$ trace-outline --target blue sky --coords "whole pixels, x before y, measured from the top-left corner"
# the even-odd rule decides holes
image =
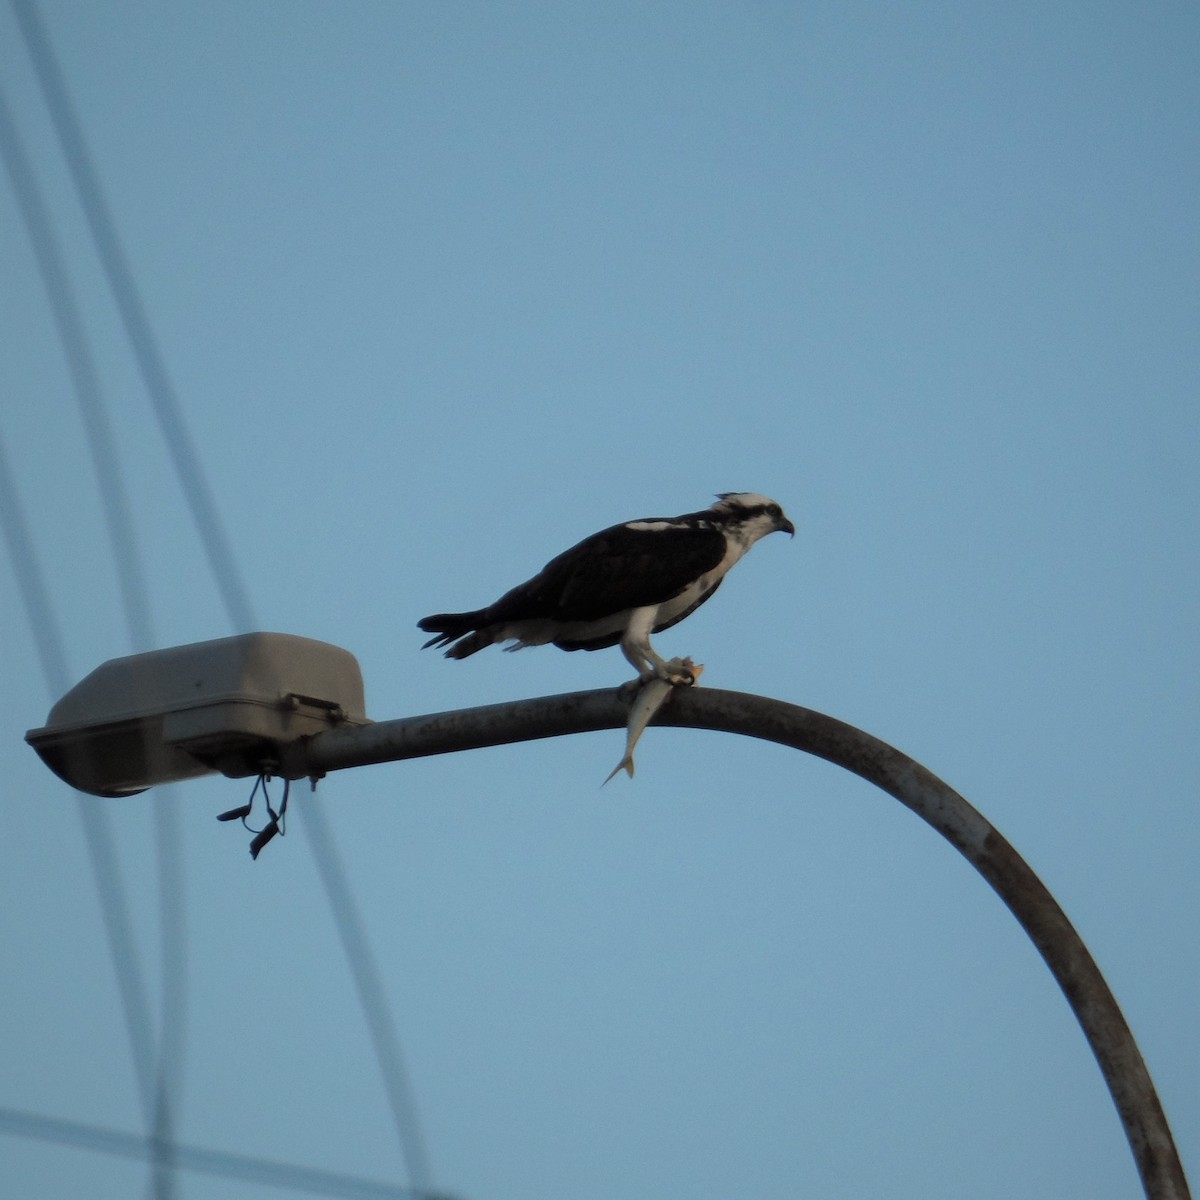
[[[620,683],[629,672],[619,654],[486,653],[459,664],[419,650],[421,615],[485,604],[581,536],[621,519],[699,509],[719,490],[761,490],[785,504],[799,535],[759,545],[712,602],[655,644],[706,663],[704,684],[764,693],[834,714],[902,748],[972,799],[1030,861],[1086,939],[1137,1035],[1193,1179],[1200,1169],[1196,716],[1200,715],[1197,229],[1200,16],[1183,4],[418,5],[41,3],[41,12],[260,627],[324,639],[356,653],[375,720]],[[436,1186],[469,1200],[654,1196],[1124,1197],[1138,1192],[1132,1160],[1088,1046],[1040,958],[995,896],[953,851],[899,805],[822,762],[722,735],[652,729],[639,748],[637,779],[598,786],[622,752],[617,731],[342,773],[319,789],[393,1009]],[[181,1142],[406,1184],[374,1056],[298,809],[290,835],[252,864],[240,833],[212,818],[247,798],[243,782],[209,779],[103,806],[120,852],[155,1014],[174,996],[184,1046],[171,1068]],[[21,741],[52,704],[8,557],[0,565],[3,844],[0,1107],[137,1134],[146,1129],[76,801]],[[73,679],[130,648],[118,577],[72,382],[10,179],[0,182],[0,435],[41,560]],[[158,645],[232,633],[91,239],[12,8],[0,5],[0,82],[40,186],[83,316],[132,501]],[[0,1175],[11,1194],[125,1196],[145,1189],[145,1165],[3,1133]],[[161,980],[156,851],[164,805],[179,830],[186,1004]],[[182,1172],[179,1196],[279,1196],[279,1190]]]

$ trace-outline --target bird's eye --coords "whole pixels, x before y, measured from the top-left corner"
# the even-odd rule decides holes
[[[772,517],[779,517],[781,514],[781,507],[777,504],[773,503],[767,506],[767,514]]]

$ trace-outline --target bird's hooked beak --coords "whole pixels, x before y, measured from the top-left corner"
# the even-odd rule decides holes
[[[785,515],[781,513],[780,516],[776,522],[775,529],[779,531],[787,532],[790,537],[794,537],[796,531],[794,526],[790,519]]]

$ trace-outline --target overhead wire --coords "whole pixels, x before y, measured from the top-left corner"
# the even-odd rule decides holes
[[[351,972],[375,1051],[394,1124],[413,1188],[420,1194],[432,1194],[432,1171],[418,1116],[416,1100],[409,1079],[382,979],[371,950],[363,917],[351,891],[325,810],[320,804],[304,806],[304,824]]]
[[[155,639],[148,588],[120,463],[120,457],[82,318],[44,200],[4,94],[0,88],[0,150],[34,254],[65,355],[94,468],[113,553],[131,649],[138,652],[152,648]],[[188,987],[180,819],[172,788],[165,788],[153,808],[158,881],[161,982],[158,1065],[151,1106],[155,1144],[159,1147],[154,1164],[154,1195],[168,1195],[171,1189],[172,1096],[178,1096],[186,1034]],[[112,859],[112,869],[119,873],[119,860]],[[144,1093],[150,1081],[141,1081]]]
[[[144,306],[60,68],[34,0],[11,0],[22,34],[94,242],[156,416],[173,461],[233,627],[243,632],[253,627],[252,609],[211,491],[196,456],[178,397]]]
[[[11,0],[95,245],[201,541],[232,626],[237,632],[255,628],[253,609],[212,494],[131,271],[56,58],[33,0]],[[351,969],[372,1041],[409,1179],[417,1193],[430,1192],[431,1175],[425,1141],[417,1119],[416,1104],[400,1050],[400,1042],[379,971],[366,936],[365,925],[335,851],[332,832],[319,812],[306,826],[345,957]]]
[[[127,896],[119,866],[119,858],[107,808],[78,795],[77,806],[91,865],[111,958],[113,962],[135,1076],[147,1125],[154,1128],[167,1120],[168,1105],[163,1104],[156,1076],[150,1005]],[[0,437],[0,520],[35,647],[50,694],[59,697],[66,689],[69,677],[64,643],[3,442]],[[174,1196],[170,1154],[156,1136],[152,1184],[160,1200]]]
[[[431,1194],[427,1181],[418,1188],[404,1188],[345,1175],[184,1145],[173,1141],[170,1126],[155,1120],[153,1135],[144,1138],[11,1109],[0,1109],[0,1131],[148,1161],[156,1168],[156,1196],[172,1195],[170,1178],[162,1173],[176,1167],[330,1196],[411,1198]],[[162,1076],[153,1080],[154,1049],[150,1039],[150,1008],[111,825],[104,806],[79,798],[78,807],[99,893],[144,1109],[164,1115]],[[0,440],[0,522],[48,692],[55,697],[68,690],[71,678],[63,639],[2,437]],[[343,872],[330,845],[317,863],[334,856],[335,871],[325,882],[336,895],[340,920],[352,927],[356,960],[365,956],[365,935],[345,892]],[[0,90],[0,152],[12,177],[15,145],[20,151],[4,94]],[[72,353],[87,358],[85,341],[74,341]],[[375,987],[375,1004],[384,1003],[382,989]],[[417,1176],[428,1179],[428,1168],[418,1167]],[[372,1023],[381,1024],[377,1010]]]
[[[340,1173],[178,1143],[174,1148],[177,1166],[193,1172],[205,1173],[229,1180],[289,1189],[294,1192],[353,1200],[432,1200],[410,1188]],[[144,1161],[153,1158],[155,1151],[152,1139],[86,1123],[30,1113],[0,1106],[0,1132],[115,1156]]]

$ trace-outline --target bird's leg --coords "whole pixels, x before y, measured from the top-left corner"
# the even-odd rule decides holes
[[[631,665],[638,671],[639,681],[643,683],[655,678],[668,679],[670,674],[667,662],[656,653],[649,641],[659,609],[656,604],[635,609],[631,612],[620,644],[622,652]]]
[[[671,683],[682,682],[681,677],[673,671],[672,665],[679,660],[674,660],[670,663],[660,660],[661,666],[649,660],[643,660],[627,653],[626,658],[638,669],[638,675],[622,684],[620,689],[623,694],[631,695],[637,693],[650,684],[656,681],[663,681]]]
[[[638,682],[643,683],[655,678],[666,679],[670,676],[669,664],[656,653],[647,640],[639,643],[623,640],[621,644],[622,653],[638,672]]]
[[[622,641],[621,649],[627,659],[638,671],[638,676],[622,685],[620,690],[627,695],[636,694],[656,680],[667,682],[673,686],[694,684],[703,670],[703,666],[694,663],[691,658],[674,658],[668,661],[661,658],[654,650],[647,637],[642,643],[634,643],[627,639]]]
[[[658,606],[645,606],[631,611],[620,645],[622,653],[638,672],[638,678],[628,684],[629,688],[640,687],[654,680],[662,680],[674,684],[691,684],[701,668],[692,671],[694,665],[690,659],[675,658],[669,661],[663,659],[654,649],[649,639],[658,616]]]

